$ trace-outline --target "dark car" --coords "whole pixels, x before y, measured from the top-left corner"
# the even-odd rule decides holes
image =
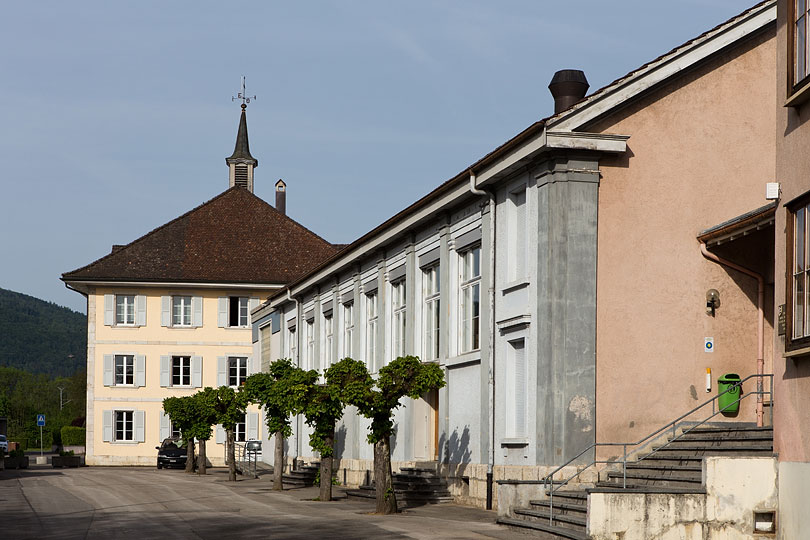
[[[160,469],[164,467],[185,467],[187,459],[187,447],[181,443],[180,438],[168,438],[163,441],[161,445],[155,448],[158,450],[157,463],[157,468]]]

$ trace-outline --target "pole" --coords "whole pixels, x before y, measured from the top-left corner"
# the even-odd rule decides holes
[[[43,456],[43,430],[41,424],[40,426],[40,444],[41,456]]]

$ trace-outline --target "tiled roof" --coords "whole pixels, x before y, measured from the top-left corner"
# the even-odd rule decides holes
[[[272,284],[285,284],[307,272],[337,252],[337,248],[290,218],[280,213],[270,205],[244,188],[233,187],[200,206],[86,266],[62,275],[64,281],[213,282]]]

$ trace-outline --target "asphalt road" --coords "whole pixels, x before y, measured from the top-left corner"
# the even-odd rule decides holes
[[[495,513],[456,505],[428,505],[393,516],[373,516],[373,501],[344,499],[328,503],[313,501],[317,494],[316,488],[272,492],[269,478],[241,479],[235,483],[227,482],[227,471],[218,468],[205,477],[186,474],[182,471],[145,468],[93,467],[62,469],[33,465],[29,470],[0,470],[0,538],[8,540],[42,538],[76,539],[81,538],[196,539],[255,538],[291,539],[466,539],[526,539],[527,535],[494,525]]]

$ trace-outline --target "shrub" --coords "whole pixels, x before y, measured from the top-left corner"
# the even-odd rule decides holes
[[[20,457],[20,458],[25,456],[24,451],[20,449],[21,450],[11,450],[9,453],[9,457],[14,458]]]
[[[60,451],[59,454],[62,458],[63,457],[73,456],[74,454],[73,450],[69,450],[71,451]]]
[[[61,430],[62,446],[84,446],[86,437],[86,429],[81,427],[69,426],[64,426]]]

